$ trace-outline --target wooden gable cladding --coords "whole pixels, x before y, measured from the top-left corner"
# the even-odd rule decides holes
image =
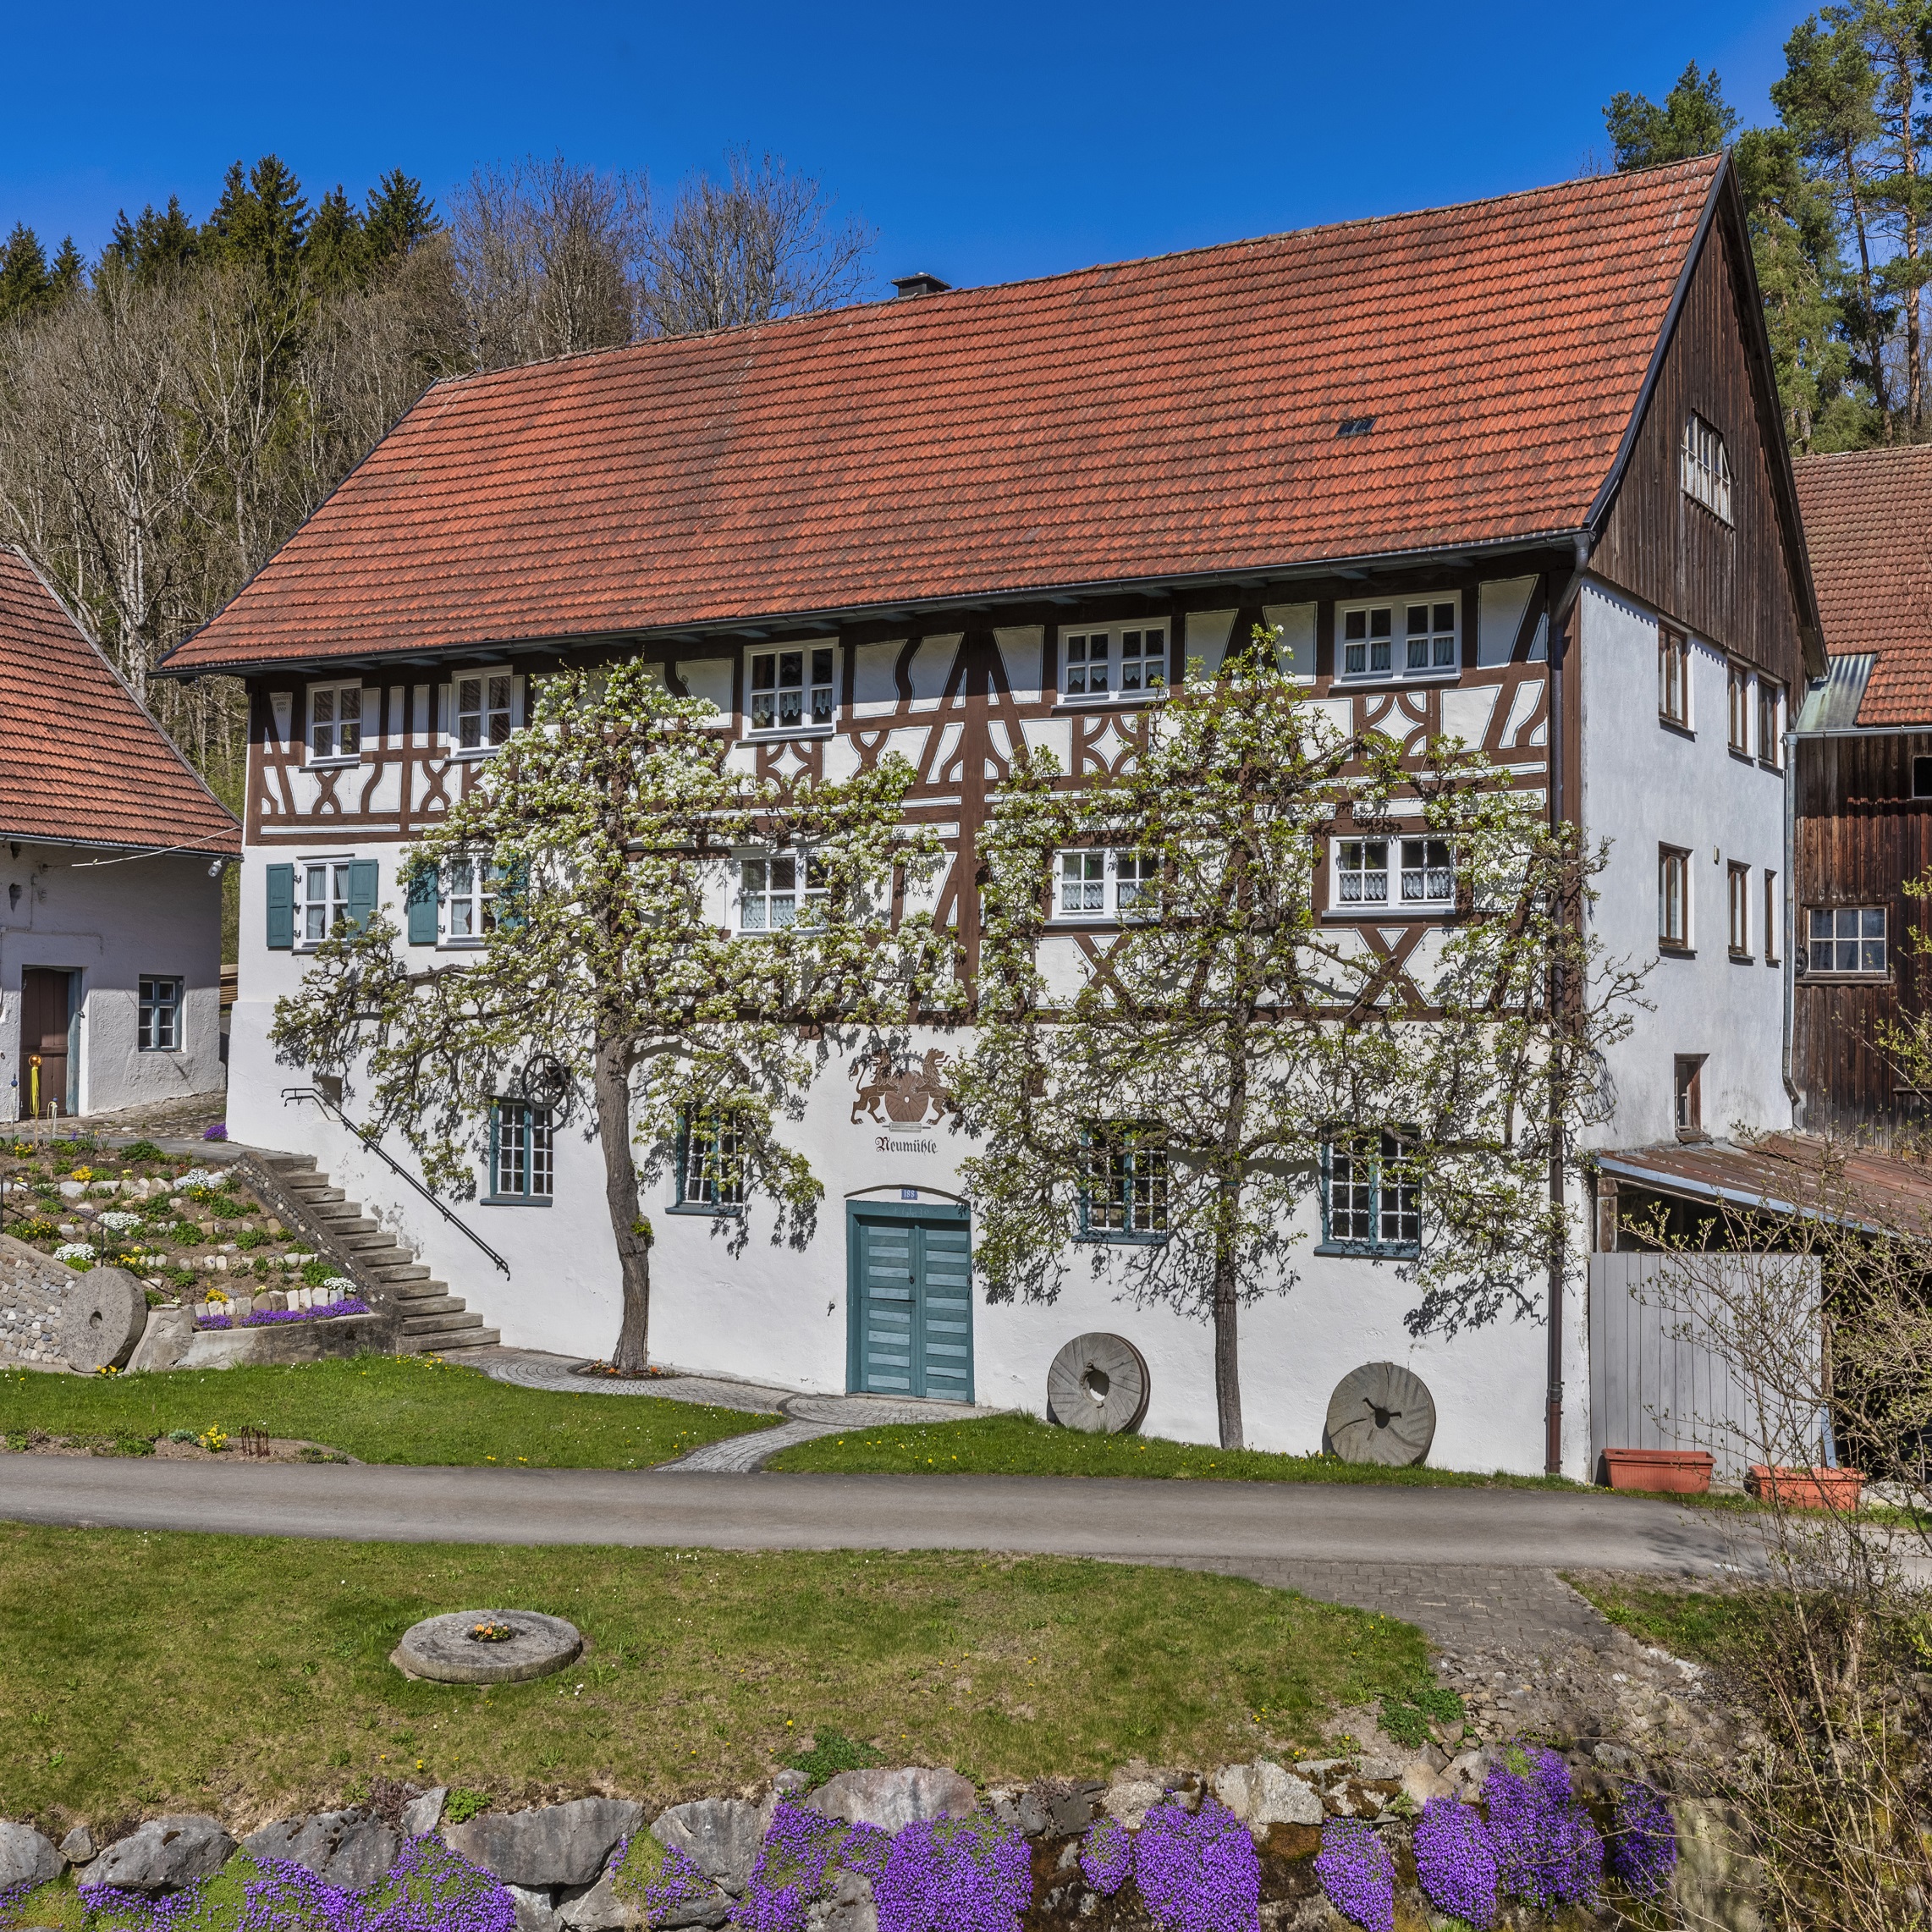
[[[1592,570],[1690,631],[1760,668],[1795,691],[1805,676],[1803,627],[1808,620],[1798,601],[1804,560],[1790,553],[1796,523],[1776,405],[1766,371],[1753,366],[1759,323],[1748,267],[1737,261],[1737,238],[1720,206],[1694,262],[1616,496],[1592,559]],[[1683,489],[1679,465],[1685,426],[1694,412],[1723,435],[1731,471],[1732,520],[1729,525]]]
[[[1932,909],[1903,894],[1902,885],[1932,867],[1932,799],[1913,798],[1913,760],[1932,754],[1932,732],[1794,739],[1797,797],[1794,954],[1798,969],[1794,997],[1793,1076],[1805,1096],[1804,1127],[1812,1132],[1838,1129],[1886,1136],[1908,1117],[1896,1088],[1897,1072],[1874,1044],[1875,1030],[1885,1021],[1915,1019],[1928,1005],[1916,966],[1901,949],[1907,932],[1932,930]],[[1807,913],[1813,907],[1880,906],[1886,911],[1886,977],[1845,981],[1808,978],[1804,973]]]

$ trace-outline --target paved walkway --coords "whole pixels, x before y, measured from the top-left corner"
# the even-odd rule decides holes
[[[457,1358],[495,1379],[523,1387],[568,1393],[645,1395],[786,1417],[778,1427],[712,1442],[660,1468],[658,1472],[751,1474],[784,1448],[850,1429],[904,1423],[942,1423],[997,1413],[993,1408],[935,1401],[900,1401],[873,1396],[812,1395],[722,1377],[673,1373],[661,1377],[632,1379],[579,1375],[581,1359],[520,1349],[492,1347],[462,1351]]]

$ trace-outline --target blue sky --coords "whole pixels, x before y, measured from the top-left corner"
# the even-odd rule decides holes
[[[355,195],[398,163],[439,195],[478,162],[558,151],[596,166],[642,168],[663,188],[738,141],[770,149],[815,173],[879,230],[879,278],[925,268],[957,283],[988,282],[1347,217],[1508,191],[1576,174],[1591,151],[1607,156],[1599,107],[1621,86],[1660,96],[1689,58],[1715,66],[1747,120],[1767,115],[1766,90],[1803,6],[1620,0],[1616,6],[1076,3],[667,5],[559,0],[540,5],[168,5],[0,1],[0,37],[14,70],[0,125],[0,233],[25,219],[51,241],[70,230],[90,254],[103,241],[116,210],[179,192],[192,215],[205,215],[229,160],[277,151],[315,193],[339,179]]]

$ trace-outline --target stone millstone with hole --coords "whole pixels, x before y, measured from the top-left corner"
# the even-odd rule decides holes
[[[583,1638],[575,1627],[564,1619],[531,1611],[498,1609],[452,1613],[426,1619],[407,1631],[389,1660],[408,1676],[453,1683],[487,1684],[526,1681],[564,1669],[582,1654]],[[472,1633],[478,1626],[508,1626],[513,1635],[500,1641],[480,1641]]]
[[[145,1286],[124,1269],[102,1267],[81,1274],[67,1296],[62,1329],[62,1351],[71,1369],[89,1373],[125,1366],[146,1329],[148,1313]]]
[[[1352,1371],[1336,1385],[1327,1410],[1324,1445],[1346,1462],[1401,1467],[1423,1463],[1432,1444],[1436,1419],[1433,1400],[1423,1381],[1401,1365],[1386,1362],[1367,1364]]]
[[[1049,1371],[1048,1389],[1049,1418],[1061,1425],[1086,1433],[1123,1433],[1135,1429],[1144,1417],[1152,1390],[1146,1359],[1129,1340],[1113,1334],[1095,1332],[1079,1335],[1059,1350]]]

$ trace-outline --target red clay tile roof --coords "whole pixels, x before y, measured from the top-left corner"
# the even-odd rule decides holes
[[[1932,444],[1806,457],[1793,465],[1827,651],[1833,653],[1874,652],[1879,656],[1858,713],[1860,726],[1932,723]]]
[[[19,552],[0,545],[0,836],[151,848],[190,845],[212,852],[239,853],[241,828],[190,769],[175,747],[138,703]]]
[[[1344,224],[1036,280],[876,304],[449,382],[435,387],[234,601],[168,661],[172,670],[605,633],[1473,545],[1578,530],[1612,465],[1721,163],[1711,158],[1434,211]],[[1337,438],[1347,416],[1374,418],[1369,435]]]

